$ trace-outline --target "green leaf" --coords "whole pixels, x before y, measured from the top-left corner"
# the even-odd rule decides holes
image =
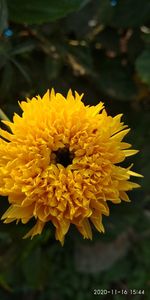
[[[114,28],[105,27],[103,31],[99,33],[99,34],[96,39],[96,42],[100,43],[101,47],[107,50],[114,51],[112,52],[119,53],[120,51],[119,47],[120,47],[119,43],[120,43],[118,31],[117,33],[117,30],[113,29]]]
[[[148,32],[142,32],[141,37],[143,40],[146,46],[146,49],[150,49],[150,34],[149,29],[150,28],[146,27],[145,27],[147,31],[148,29]]]
[[[8,95],[6,94],[10,91],[13,81],[13,68],[11,63],[10,62],[6,62],[8,63],[4,66],[1,79],[0,85],[0,89],[3,96]]]
[[[22,23],[35,24],[39,24],[44,22],[53,21],[54,21],[61,18],[66,16],[68,14],[79,9],[80,9],[90,1],[88,0],[60,0],[62,1],[56,0],[21,0],[23,1],[15,0],[8,0],[9,16],[12,21]]]
[[[40,279],[42,263],[41,251],[40,247],[36,247],[38,248],[33,249],[29,256],[26,257],[22,263],[23,271],[24,276],[26,281],[28,285],[28,286],[36,288],[40,288]]]
[[[4,67],[4,66],[7,62],[9,59],[9,52],[11,48],[9,47],[11,47],[9,43],[1,41],[0,42],[0,69]]]
[[[104,0],[98,1],[100,0],[93,0],[95,1],[90,1],[89,3],[84,9],[77,12],[68,17],[65,21],[65,25],[67,26],[67,29],[75,33],[75,35],[80,38],[78,39],[89,37],[90,39],[94,39],[95,35],[95,26],[100,27],[100,24],[104,25],[108,25],[110,22],[112,18],[114,12],[114,8],[110,6],[110,0]]]
[[[122,259],[115,263],[115,265],[110,268],[108,273],[107,271],[104,276],[104,277],[106,281],[111,282],[113,278],[113,282],[116,282],[125,278],[126,278],[131,271],[131,264],[129,260],[126,260],[125,258],[123,259]]]
[[[26,70],[26,68],[15,59],[14,58],[10,58],[10,60],[19,71],[24,78],[29,84],[31,81],[30,77]]]
[[[133,80],[131,71],[127,66],[123,66],[121,63],[120,59],[112,59],[102,58],[99,61],[98,75],[97,84],[98,87],[102,92],[110,97],[120,101],[130,101],[135,97],[137,92],[136,90],[136,86]]]
[[[136,68],[139,75],[142,81],[147,84],[150,85],[150,50],[144,50],[142,54],[137,58],[136,63]]]
[[[49,56],[46,56],[45,61],[45,69],[46,77],[50,82],[53,79],[57,78],[59,75],[60,70],[61,66],[61,62],[60,59],[54,59]]]
[[[4,29],[8,27],[8,16],[7,5],[6,0],[0,0],[0,32],[3,32]]]
[[[110,1],[111,0],[100,0],[102,1],[97,0],[98,7],[97,8],[97,12],[98,20],[101,24],[105,25],[109,25],[113,17],[114,13],[114,7],[111,6]]]
[[[16,55],[21,54],[32,51],[35,47],[35,43],[34,45],[33,41],[27,41],[23,43],[21,43],[18,45],[12,48],[11,55]]]
[[[5,278],[4,279],[2,275],[0,275],[0,287],[4,289],[4,290],[8,292],[12,292],[12,289],[6,281]]]
[[[141,37],[141,32],[139,28],[137,29],[135,29],[132,34],[129,40],[128,41],[128,45],[127,43],[128,50],[127,54],[129,59],[131,62],[131,63],[135,62],[135,61],[139,55],[140,55],[143,50],[144,46],[145,46],[144,43],[143,39]]]
[[[68,55],[68,59],[71,66],[74,72],[74,74],[78,75],[92,74],[94,70],[93,69],[93,62],[91,52],[89,47],[78,46],[76,47],[69,47]]]
[[[149,10],[150,12],[150,1],[148,0],[142,0],[144,1],[138,0],[124,0],[120,1],[117,1],[117,5],[114,8],[114,13],[111,26],[112,25],[116,27],[121,27],[125,28],[130,27],[135,27],[140,26],[148,22],[150,17]]]

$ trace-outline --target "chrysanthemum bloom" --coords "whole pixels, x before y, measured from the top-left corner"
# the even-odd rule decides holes
[[[15,114],[13,118],[13,122],[3,121],[6,125],[10,127],[11,133],[0,129],[0,194],[8,197],[10,206],[2,217],[5,223],[21,220],[24,224],[34,217],[36,225],[27,233],[26,237],[33,236],[41,233],[46,223],[53,223],[56,229],[56,238],[63,244],[65,235],[71,224],[75,225],[84,238],[92,238],[92,235],[90,223],[93,223],[98,231],[104,232],[102,221],[102,214],[109,216],[108,200],[114,203],[119,203],[123,200],[128,202],[129,199],[126,192],[138,187],[139,185],[130,181],[130,176],[141,176],[131,170],[131,166],[125,168],[117,165],[124,161],[126,157],[138,152],[135,150],[127,150],[131,145],[121,141],[129,131],[124,123],[120,121],[122,115],[118,115],[114,117],[108,116],[101,101],[98,105],[89,107],[84,105],[81,100],[82,96],[79,96],[75,91],[75,97],[70,90],[66,98],[52,90],[51,93],[47,92],[43,98],[37,97],[20,103],[21,109],[23,110],[22,117]]]

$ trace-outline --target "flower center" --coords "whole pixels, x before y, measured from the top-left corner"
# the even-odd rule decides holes
[[[72,164],[72,163],[74,156],[72,152],[71,153],[67,147],[63,147],[65,148],[61,148],[54,152],[56,156],[55,160],[56,162],[57,163],[58,163],[64,166],[65,167],[66,167],[71,164]]]

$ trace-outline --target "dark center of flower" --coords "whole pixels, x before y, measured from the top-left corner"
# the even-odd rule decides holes
[[[55,161],[56,159],[56,163],[62,164],[65,168],[66,167],[71,164],[72,164],[72,163],[74,156],[72,152],[71,153],[67,147],[63,147],[65,148],[58,149],[58,150],[54,152],[56,156]]]

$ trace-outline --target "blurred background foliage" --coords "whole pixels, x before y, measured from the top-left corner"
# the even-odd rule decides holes
[[[64,247],[55,241],[53,228],[49,225],[42,235],[31,240],[22,240],[22,236],[27,230],[26,226],[12,224],[8,225],[0,224],[0,299],[5,300],[14,299],[25,300],[74,299],[78,300],[99,298],[120,300],[125,298],[120,295],[94,295],[94,289],[123,289],[127,290],[136,289],[136,296],[126,295],[126,299],[149,299],[150,291],[150,191],[149,177],[150,163],[149,145],[150,135],[150,30],[149,26],[150,16],[150,0],[145,0],[35,0],[0,0],[0,106],[11,119],[14,112],[18,112],[18,101],[38,94],[42,95],[47,89],[52,87],[64,94],[71,88],[85,94],[84,103],[96,105],[101,99],[105,102],[107,111],[113,115],[124,112],[124,120],[132,129],[127,139],[135,148],[140,149],[140,154],[126,162],[135,161],[134,169],[142,173],[146,177],[141,181],[142,189],[130,193],[131,203],[123,203],[118,206],[111,205],[111,214],[109,218],[103,218],[107,233],[103,235],[94,232],[93,242],[86,241],[81,238],[73,227],[66,238]],[[7,198],[1,197],[1,215],[8,205]],[[145,289],[145,296],[141,293]]]

